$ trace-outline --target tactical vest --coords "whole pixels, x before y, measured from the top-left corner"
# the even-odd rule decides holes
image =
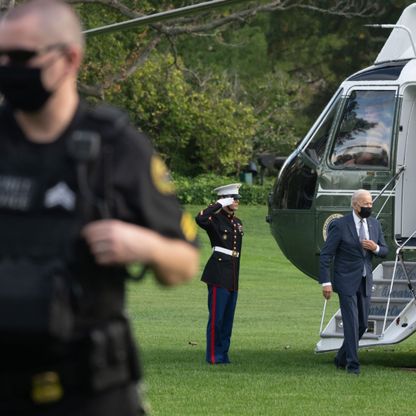
[[[119,348],[131,362],[133,345],[124,313],[124,290],[126,274],[124,268],[97,266],[80,235],[81,227],[92,220],[111,216],[114,203],[112,199],[111,172],[112,142],[128,123],[123,113],[107,107],[90,110],[81,105],[73,121],[65,133],[56,142],[45,146],[24,141],[17,126],[7,129],[0,143],[0,332],[2,343],[0,348],[26,346],[72,346],[79,343],[87,358],[95,354],[106,356],[105,351]],[[139,374],[129,363],[129,368],[123,364],[123,370],[118,369],[117,380],[126,379],[126,372]],[[94,379],[96,383],[105,382],[96,372]],[[0,116],[0,122],[6,117],[4,108]],[[17,137],[6,137],[9,132],[15,132]]]
[[[90,109],[81,104],[68,130],[55,142],[44,147],[27,141],[5,108],[0,109],[0,124],[3,128],[0,143],[0,409],[33,409],[33,405],[51,405],[72,394],[81,392],[86,398],[97,392],[102,393],[109,389],[128,385],[141,379],[142,373],[138,355],[124,310],[126,271],[121,267],[101,267],[97,265],[80,235],[80,231],[85,224],[96,219],[118,217],[117,206],[124,204],[113,191],[112,172],[113,144],[127,126],[127,117],[117,110],[107,107]]]

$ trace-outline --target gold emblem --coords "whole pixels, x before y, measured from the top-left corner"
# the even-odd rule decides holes
[[[32,381],[32,390],[31,395],[33,402],[39,404],[43,404],[55,402],[59,400],[63,397],[63,390],[58,373],[50,371],[51,372],[40,373],[33,376]]]
[[[324,241],[326,241],[327,235],[327,231],[330,224],[333,220],[344,217],[343,216],[343,215],[339,213],[336,213],[331,215],[324,221],[322,233]]]
[[[188,241],[194,241],[196,237],[197,233],[197,228],[195,223],[192,217],[189,213],[185,212],[184,212],[182,216],[180,226],[183,233],[185,237]]]
[[[157,155],[153,155],[151,161],[151,176],[153,183],[158,191],[163,194],[170,194],[174,193],[175,189],[173,182],[171,180],[169,172],[165,164],[161,158]]]

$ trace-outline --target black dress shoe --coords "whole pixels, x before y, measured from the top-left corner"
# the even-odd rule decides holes
[[[358,368],[350,369],[352,368],[348,369],[347,368],[347,373],[350,374],[354,375],[359,376],[360,372],[360,369]]]
[[[343,371],[346,367],[346,365],[341,363],[337,358],[336,356],[334,359],[334,365],[335,365],[337,369],[342,369]]]

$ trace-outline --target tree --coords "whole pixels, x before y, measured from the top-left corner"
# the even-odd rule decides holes
[[[154,143],[169,165],[172,170],[184,174],[197,174],[205,172],[228,174],[239,171],[247,163],[252,151],[251,140],[254,134],[255,119],[251,107],[235,102],[230,96],[229,85],[218,77],[205,86],[197,89],[185,80],[184,73],[174,65],[173,55],[155,54],[127,80],[121,83],[113,84],[106,94],[108,100],[128,110],[137,125],[155,139]]]
[[[288,152],[297,140],[299,119],[294,116],[293,108],[300,108],[301,83],[292,83],[289,70],[269,61],[269,40],[263,35],[270,22],[269,14],[296,10],[311,11],[322,16],[366,16],[380,12],[379,3],[368,0],[339,0],[335,2],[319,0],[270,0],[261,2],[246,2],[237,6],[169,21],[135,29],[88,38],[87,56],[79,81],[80,90],[88,99],[98,101],[105,99],[126,108],[137,125],[153,137],[156,145],[173,169],[187,173],[213,170],[224,173],[238,171],[248,160],[252,151],[270,150]],[[78,8],[86,29],[184,5],[182,0],[67,0]],[[200,40],[208,40],[207,47],[215,47],[223,54],[220,60],[199,56]],[[230,50],[231,44],[238,45]],[[224,48],[217,48],[222,43]]]
[[[143,55],[148,56],[158,47],[163,40],[171,45],[173,53],[176,54],[175,41],[181,35],[192,36],[216,33],[218,31],[223,31],[231,26],[239,28],[261,13],[280,12],[296,9],[310,10],[328,15],[333,15],[347,17],[372,15],[380,12],[381,8],[378,3],[370,0],[339,0],[335,1],[309,0],[273,0],[259,5],[257,2],[245,2],[240,6],[229,9],[200,14],[163,23],[153,24],[148,27],[103,37],[99,42],[105,45],[107,40],[117,47],[122,41],[126,46],[125,51],[127,55],[124,59],[125,64],[113,68],[117,68],[117,72],[108,74],[100,83],[81,85],[85,93],[101,97],[105,89],[109,87],[114,80],[123,80],[132,75],[136,69],[146,61]],[[182,1],[174,0],[149,1],[127,0],[123,3],[119,0],[66,0],[70,3],[78,5],[78,8],[87,28],[94,27],[125,18],[131,19],[139,17],[151,11],[165,10],[172,6],[177,7],[184,5]],[[92,40],[93,44],[96,45],[97,41]]]
[[[404,7],[412,2],[407,0],[394,2],[374,1],[374,5],[380,12],[373,15],[346,19],[342,16],[326,14],[312,10],[288,10],[284,13],[274,13],[270,15],[271,22],[267,37],[270,59],[276,68],[287,73],[291,78],[300,80],[304,88],[303,100],[308,104],[304,108],[304,112],[310,119],[314,119],[322,110],[341,82],[349,75],[372,64],[390,32],[363,26],[367,23],[395,23],[400,15]]]

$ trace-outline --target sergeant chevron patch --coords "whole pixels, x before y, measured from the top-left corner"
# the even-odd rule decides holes
[[[69,188],[67,184],[63,182],[59,182],[58,184],[46,191],[45,196],[44,204],[46,208],[51,208],[55,207],[60,206],[64,208],[69,211],[74,210],[76,201],[75,193]]]

